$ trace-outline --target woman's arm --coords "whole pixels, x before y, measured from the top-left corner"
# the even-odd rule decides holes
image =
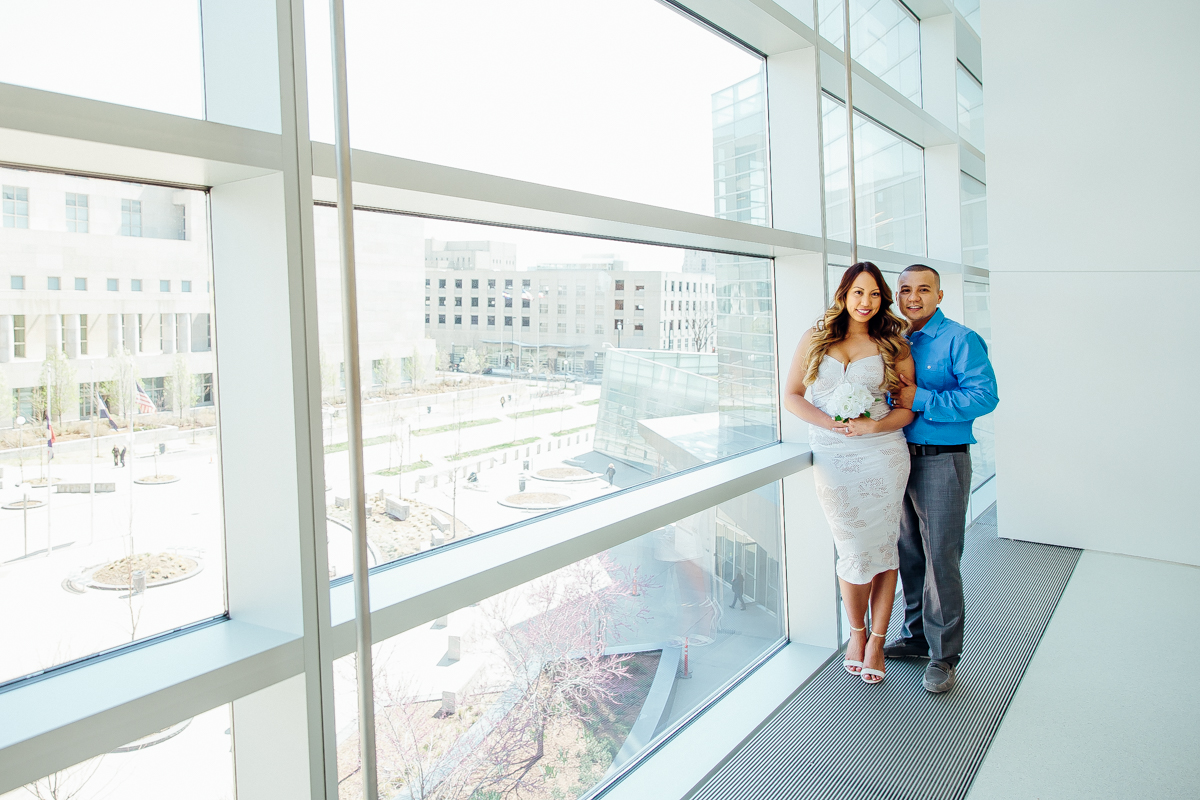
[[[833,418],[819,409],[804,398],[806,388],[804,378],[807,371],[806,356],[813,331],[811,327],[803,336],[794,354],[785,384],[784,403],[787,410],[805,422],[831,431],[835,425]],[[843,427],[843,423],[836,423],[839,427]]]
[[[860,417],[845,423],[849,427],[848,436],[862,435],[872,433],[881,433],[899,430],[913,421],[916,415],[909,409],[893,407],[886,416],[878,420],[865,417]],[[915,383],[915,364],[910,353],[906,351],[896,364],[896,371],[900,377]]]

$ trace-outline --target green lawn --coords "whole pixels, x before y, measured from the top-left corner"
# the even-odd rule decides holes
[[[601,402],[599,398],[595,399],[583,401],[578,404],[581,406],[588,406],[597,405]]]
[[[391,468],[375,471],[374,474],[386,476],[394,476],[416,470],[423,469],[430,467],[433,463],[423,460],[413,463],[404,465],[402,468],[398,467]]]
[[[557,431],[551,433],[552,436],[563,436],[568,435],[591,428],[595,427],[594,423],[585,425],[565,430]]]
[[[446,456],[447,460],[452,461],[456,461],[483,455],[513,447],[522,446],[538,441],[540,437],[535,436],[524,439],[496,445],[479,449]]]
[[[514,419],[531,417],[543,414],[552,413],[569,410],[572,406],[562,406],[560,407],[553,407],[537,409],[509,414],[509,417]]]
[[[417,429],[412,430],[412,434],[416,436],[421,436],[437,434],[461,429],[497,423],[501,421],[497,418],[469,420],[458,423],[444,425],[440,426]]]
[[[395,440],[395,436],[388,435],[388,436],[371,437],[363,440],[363,446],[367,447],[387,443]],[[324,446],[324,453],[329,454],[347,450],[348,446],[347,441]]]

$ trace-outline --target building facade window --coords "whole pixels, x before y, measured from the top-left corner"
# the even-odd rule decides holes
[[[2,198],[2,208],[3,228],[29,229],[29,213],[28,188],[15,186],[4,185],[0,191]]]
[[[85,314],[79,314],[79,351],[80,355],[88,355],[88,316]]]
[[[119,279],[113,278],[108,278],[106,281],[107,291],[119,291]]]
[[[454,318],[454,324],[457,325],[461,325],[462,323],[462,315],[455,315]]]
[[[509,327],[513,326],[513,316],[504,316],[504,326]]]
[[[26,318],[24,314],[15,314],[13,318],[14,332],[13,330],[14,353],[15,357],[26,358]]]
[[[438,317],[438,324],[443,325],[446,323],[446,315],[444,314],[439,314]]]
[[[473,326],[477,326],[479,322],[479,315],[470,315],[470,324]]]
[[[160,292],[171,292],[171,280],[160,280]]]
[[[130,279],[130,291],[141,292],[142,290],[142,279]]]
[[[25,276],[14,275],[10,277],[10,288],[14,290],[25,290]]]
[[[66,197],[66,223],[68,232],[87,233],[89,228],[88,207],[88,196],[84,194],[73,193],[67,192]]]
[[[530,317],[526,316],[522,316],[522,327],[526,328],[530,327]]]
[[[496,317],[490,314],[487,318],[487,324],[490,328],[495,326],[495,321]]]
[[[142,237],[142,206],[141,201],[135,200],[123,199],[121,209],[121,224],[120,235],[125,236]]]
[[[47,290],[61,290],[61,281],[60,277],[47,277]]]
[[[192,282],[188,280],[181,280],[181,292],[188,293],[192,292]]]
[[[75,290],[80,291],[86,291],[88,287],[87,277],[76,277],[74,280],[74,286]]]

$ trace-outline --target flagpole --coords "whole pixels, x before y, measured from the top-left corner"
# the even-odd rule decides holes
[[[46,387],[46,407],[48,434],[47,444],[48,450],[46,478],[47,497],[46,501],[47,521],[46,536],[47,534],[46,557],[52,552],[51,497],[53,493],[52,472],[53,449],[52,451],[53,437],[52,420],[54,371],[52,367],[47,373],[48,377]]]
[[[129,426],[129,442],[128,446],[129,468],[129,550],[128,555],[132,558],[134,551],[133,524],[134,524],[133,475],[132,465],[134,456],[134,419],[137,412],[136,394],[137,390],[137,380],[134,370],[132,355],[129,364],[130,387]]]
[[[96,423],[98,394],[96,390],[95,377],[95,361],[93,358],[90,365],[91,381],[90,389],[93,394],[91,420],[91,436],[93,443],[93,456],[90,460],[89,477],[89,546],[94,543],[94,510],[95,488],[94,473],[95,461],[98,456],[98,444],[96,440]]]

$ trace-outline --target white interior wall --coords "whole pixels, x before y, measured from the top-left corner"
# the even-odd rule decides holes
[[[1194,300],[1200,287],[1200,270],[1189,243],[1200,208],[1200,160],[1196,132],[1200,117],[1200,49],[1195,46],[1200,3],[1176,0],[1140,6],[1101,0],[1087,5],[1013,0],[983,6],[992,312],[995,362],[1002,397],[997,415],[998,506],[1002,535],[1200,565],[1200,535],[1189,501],[1198,472],[1195,459],[1200,433],[1189,417],[1200,383],[1195,365]]]

